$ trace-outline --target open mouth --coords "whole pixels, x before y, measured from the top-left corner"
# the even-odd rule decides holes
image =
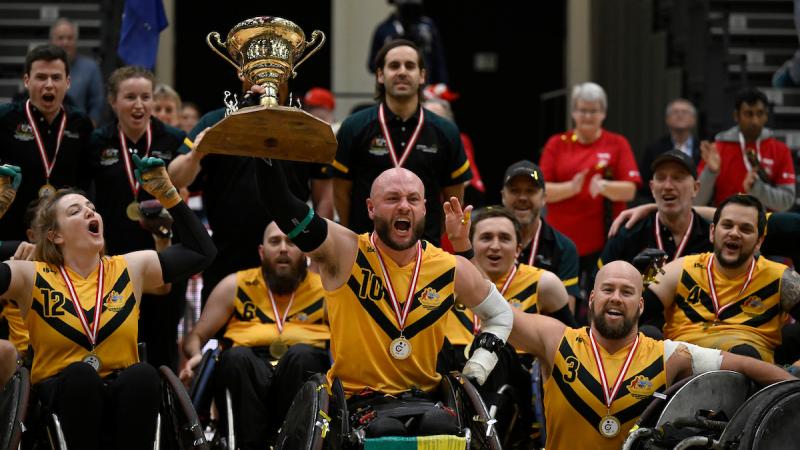
[[[610,309],[606,310],[606,314],[613,317],[622,317],[624,316],[621,310],[614,308],[608,308]]]
[[[502,256],[500,255],[493,254],[491,255],[487,255],[487,259],[488,259],[493,262],[499,262],[502,258]]]
[[[726,242],[724,245],[725,248],[731,251],[737,251],[741,248],[741,244],[740,244],[736,242]]]
[[[55,101],[56,98],[54,94],[50,93],[47,93],[42,96],[42,100],[47,103],[51,103]]]
[[[394,221],[394,227],[397,231],[404,232],[408,231],[411,227],[411,223],[410,220],[406,219],[398,219]]]
[[[95,220],[91,220],[88,225],[88,229],[91,233],[96,234],[100,233],[99,232],[99,221]]]
[[[145,117],[144,113],[136,112],[134,113],[132,113],[131,117],[135,120],[140,120],[144,118]]]
[[[670,194],[666,194],[668,195],[663,195],[662,198],[665,202],[671,202],[677,200],[677,196]]]

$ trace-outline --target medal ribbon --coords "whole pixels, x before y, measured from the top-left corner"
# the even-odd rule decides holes
[[[719,314],[733,304],[733,303],[720,307],[718,298],[717,296],[713,273],[713,266],[714,256],[713,252],[709,258],[709,262],[707,266],[707,277],[708,277],[711,294],[711,298],[715,311],[715,317],[719,319]],[[744,293],[752,279],[755,266],[755,258],[751,258],[751,262],[746,279],[738,295]]]
[[[129,148],[128,147],[126,138],[121,128],[119,130],[119,138],[122,149],[122,153],[124,153],[123,161],[125,165],[127,177],[133,194],[134,199],[138,198],[138,193],[140,188],[138,180],[136,180]],[[151,125],[148,123],[146,130],[146,141],[147,145],[145,153],[143,157],[148,157],[152,141],[152,136]]]
[[[600,354],[594,337],[590,328],[589,333],[590,341],[593,352],[600,377],[606,404],[609,414],[614,399],[623,381],[631,363],[634,355],[639,343],[639,335],[637,334],[636,338],[626,358],[626,360],[613,386],[613,390],[609,390],[608,381],[606,377],[601,355]]]
[[[63,138],[66,124],[66,112],[61,106],[62,118],[58,131],[56,147],[52,161],[49,161],[44,144],[33,116],[31,108],[31,101],[27,100],[25,107],[26,116],[34,134],[35,141],[38,148],[43,165],[47,183],[49,183],[50,176],[54,168]]]
[[[538,249],[539,240],[540,234],[542,227],[542,223],[540,218],[539,220],[539,225],[536,232],[531,244],[531,251],[528,260],[527,264],[533,266]]]
[[[71,300],[74,306],[75,311],[81,323],[82,327],[92,346],[95,347],[99,327],[104,287],[104,267],[101,259],[99,264],[95,306],[94,319],[91,330],[88,324],[85,312],[80,303],[77,293],[71,280],[64,266],[59,266],[59,270],[69,291]]]
[[[292,292],[290,299],[283,316],[281,316],[278,310],[276,301],[274,299],[273,294],[268,287],[268,293],[272,306],[279,335],[281,334],[287,317],[294,300],[295,296],[295,291]]]
[[[389,273],[385,266],[381,253],[375,242],[375,233],[370,236],[371,243],[375,250],[383,276],[383,281],[390,298],[393,309],[395,313],[401,334],[401,337],[410,310],[422,263],[422,248],[421,241],[417,241],[417,248],[415,265],[409,285],[408,293],[401,313],[399,304],[391,280]]]
[[[501,295],[504,297],[518,271],[518,267],[515,263],[511,269],[500,291]],[[479,333],[481,324],[480,319],[477,314],[473,313],[473,334],[476,335]]]
[[[407,144],[399,160],[398,160],[395,148],[388,129],[386,122],[383,103],[380,103],[378,112],[379,120],[382,133],[386,141],[390,156],[395,167],[402,167],[415,145],[418,138],[424,122],[424,109],[420,107],[419,112],[419,118],[417,126]]]
[[[690,221],[687,229],[681,241],[677,247],[676,251],[674,255],[671,260],[677,259],[681,254],[685,247],[688,242],[688,239],[692,229],[693,223],[694,214],[690,214]],[[655,235],[657,243],[659,249],[666,252],[664,248],[661,236],[660,227],[660,223],[659,214],[657,211],[656,215],[655,226]]]

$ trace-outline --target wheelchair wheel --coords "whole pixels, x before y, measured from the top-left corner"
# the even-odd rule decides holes
[[[161,449],[197,449],[208,450],[210,447],[204,436],[199,420],[186,390],[172,370],[165,366],[161,366],[158,371],[162,379],[162,401],[160,410],[162,429],[160,436]]]
[[[279,432],[274,448],[278,450],[284,449],[289,450],[321,450],[330,427],[330,418],[328,414],[330,402],[327,386],[327,380],[323,374],[315,374],[301,386],[293,401]]]
[[[211,385],[214,371],[221,350],[218,346],[217,348],[207,350],[203,355],[201,361],[196,370],[196,375],[192,381],[189,391],[189,395],[196,411],[201,418],[209,418],[209,413],[210,405],[213,398],[213,390]]]
[[[26,416],[27,412],[30,394],[30,379],[28,370],[24,367],[20,367],[0,393],[0,449],[14,449],[18,448],[22,438],[23,428],[23,422]]]
[[[451,372],[450,375],[461,388],[461,392],[465,397],[460,405],[464,408],[461,413],[468,428],[471,432],[471,441],[470,448],[477,449],[500,450],[502,447],[496,430],[494,426],[496,420],[490,416],[483,400],[474,385],[465,377],[457,372]]]

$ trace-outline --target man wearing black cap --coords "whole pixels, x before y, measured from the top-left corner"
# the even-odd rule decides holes
[[[692,209],[692,202],[698,191],[699,187],[695,165],[691,157],[679,150],[675,149],[664,153],[655,158],[650,167],[653,174],[649,184],[657,209],[631,228],[623,228],[611,239],[606,244],[598,262],[598,268],[614,260],[623,260],[631,262],[636,255],[646,248],[657,248],[663,250],[670,261],[684,255],[706,252],[712,250],[708,235],[710,224]]]
[[[521,224],[521,239],[520,243],[523,248],[518,257],[519,262],[547,270],[557,275],[563,282],[568,292],[570,305],[574,308],[576,298],[580,293],[578,283],[578,254],[574,243],[562,233],[551,227],[541,215],[541,210],[545,204],[545,179],[539,167],[530,161],[522,160],[513,164],[506,169],[503,186],[501,193],[503,206],[512,211]]]

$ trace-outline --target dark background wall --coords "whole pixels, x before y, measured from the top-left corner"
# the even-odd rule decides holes
[[[462,95],[453,105],[459,127],[473,138],[479,167],[487,187],[488,201],[497,202],[504,168],[519,159],[538,159],[539,150],[549,135],[562,129],[563,125],[540,129],[539,95],[564,86],[565,2],[537,2],[535,14],[524,12],[516,2],[499,3],[476,0],[440,0],[424,2],[426,12],[438,24],[445,46],[451,88]],[[222,106],[223,90],[234,91],[239,85],[234,69],[206,47],[205,36],[209,31],[218,31],[224,36],[238,21],[258,15],[272,15],[287,18],[301,26],[309,34],[312,29],[321,29],[331,37],[331,6],[329,2],[272,2],[267,6],[229,2],[209,4],[205,2],[178,3],[176,13],[176,86],[185,99],[197,102],[205,111]],[[309,59],[291,86],[292,91],[301,94],[311,86],[330,86],[331,45],[326,45],[319,54]],[[496,71],[477,71],[473,61],[477,53],[496,54]]]

